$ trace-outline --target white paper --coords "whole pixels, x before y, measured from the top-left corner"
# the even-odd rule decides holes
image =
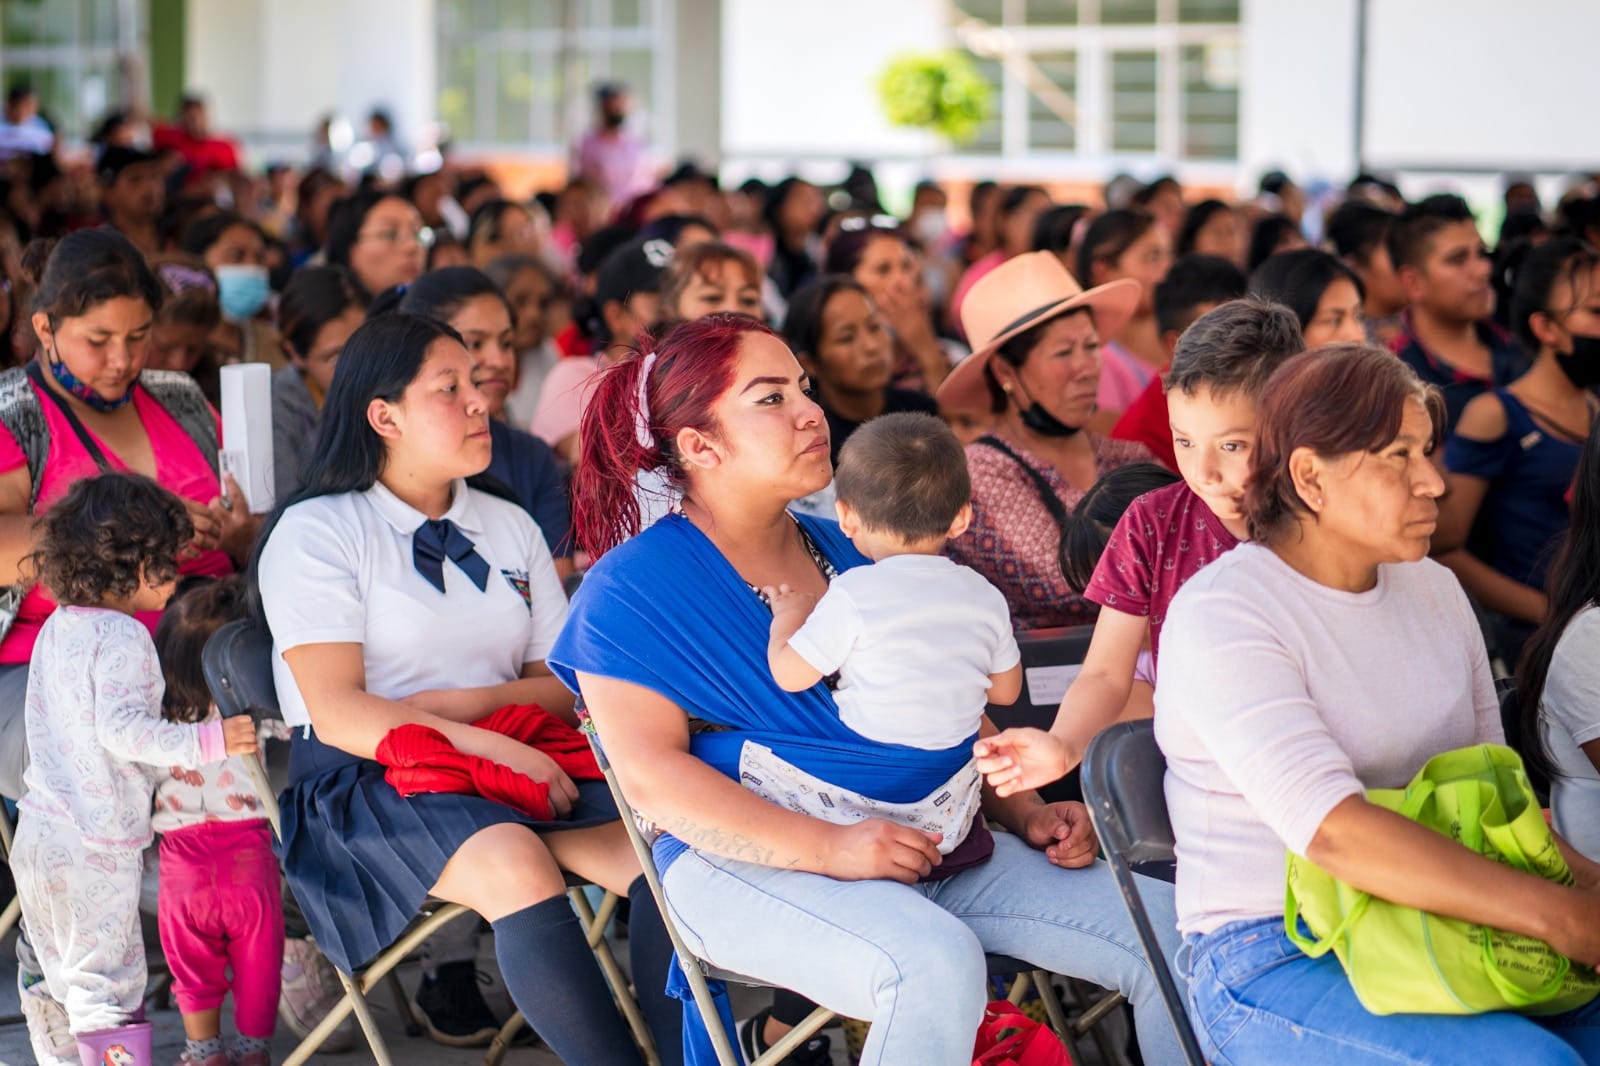
[[[1058,706],[1072,681],[1082,669],[1081,664],[1024,668],[1029,703],[1035,706]]]
[[[243,492],[251,514],[269,513],[275,505],[271,399],[271,367],[264,363],[243,363],[221,367],[221,410],[223,447],[219,452],[219,474],[231,473]]]

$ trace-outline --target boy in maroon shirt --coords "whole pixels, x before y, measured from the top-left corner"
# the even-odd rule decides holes
[[[1182,481],[1135,499],[1113,530],[1084,596],[1102,606],[1084,665],[1066,694],[1050,731],[1017,727],[976,743],[977,765],[1001,796],[1050,784],[1078,765],[1092,736],[1117,721],[1129,700],[1139,654],[1148,639],[1153,658],[1159,654],[1160,629],[1172,599],[1186,580],[1247,536],[1240,504],[1255,438],[1255,402],[1274,369],[1305,347],[1295,314],[1283,306],[1249,299],[1228,302],[1202,316],[1182,335],[1165,380],[1173,445]]]
[[[1170,356],[1184,331],[1200,317],[1221,304],[1245,295],[1248,279],[1231,261],[1219,257],[1191,254],[1179,258],[1154,290],[1154,311],[1163,346]],[[1111,435],[1114,439],[1134,441],[1145,444],[1162,464],[1173,471],[1177,470],[1164,381],[1158,374],[1145,388],[1117,421]]]

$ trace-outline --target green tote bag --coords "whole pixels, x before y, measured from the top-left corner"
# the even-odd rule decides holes
[[[1320,957],[1331,949],[1342,964],[1361,1003],[1372,1013],[1472,1014],[1500,1010],[1549,1015],[1581,1007],[1600,994],[1600,979],[1593,970],[1575,964],[1537,939],[1388,902],[1340,882],[1308,860],[1289,853],[1284,931],[1309,957]],[[1559,883],[1572,885],[1572,874],[1557,847],[1517,754],[1506,746],[1480,745],[1442,753],[1428,762],[1404,790],[1369,790],[1366,799],[1448,836],[1484,856]],[[1296,919],[1302,919],[1312,935],[1307,938]]]

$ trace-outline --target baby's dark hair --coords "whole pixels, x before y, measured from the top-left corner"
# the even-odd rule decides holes
[[[1116,525],[1137,497],[1179,481],[1179,475],[1152,461],[1124,465],[1104,475],[1085,494],[1073,510],[1066,527],[1061,556],[1064,577],[1071,589],[1081,595],[1087,587]]]
[[[942,419],[927,413],[905,412],[882,415],[857,429],[842,446],[835,476],[836,498],[856,512],[867,529],[892,534],[911,544],[945,537],[962,508],[971,502],[971,484],[963,447]]]
[[[193,525],[181,500],[142,474],[110,472],[77,481],[44,517],[32,563],[38,579],[60,605],[99,606],[110,600],[132,597],[146,581],[155,586],[176,577],[178,552],[193,536]]]
[[[202,653],[206,643],[215,632],[229,622],[248,617],[247,586],[238,574],[219,577],[193,576],[182,580],[160,619],[155,634],[155,643],[161,664],[165,685],[161,713],[167,721],[194,723],[208,718],[212,698],[202,670]]]

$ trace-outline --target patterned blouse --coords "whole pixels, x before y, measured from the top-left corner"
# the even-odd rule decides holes
[[[945,553],[957,562],[975,569],[1005,594],[1015,630],[1093,624],[1099,607],[1070,590],[1058,565],[1059,526],[1040,498],[1034,480],[1021,471],[1014,460],[989,445],[974,443],[965,448],[972,485],[973,521],[968,531],[948,544]],[[993,432],[1049,482],[1069,514],[1085,493],[1070,486],[1051,464],[1028,450],[1021,442],[1000,432]],[[1144,444],[1091,436],[1097,454],[1097,477],[1129,463],[1153,460]]]

